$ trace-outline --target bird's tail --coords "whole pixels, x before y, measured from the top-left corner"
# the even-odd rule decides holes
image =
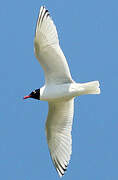
[[[83,88],[82,94],[100,94],[100,90],[99,85],[100,87],[99,81],[91,81],[93,82],[81,83],[82,90]]]

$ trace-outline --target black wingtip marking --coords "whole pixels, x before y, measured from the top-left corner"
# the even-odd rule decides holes
[[[66,169],[68,166],[69,165],[65,165]]]
[[[65,172],[67,170],[65,165],[65,168],[61,165],[58,159],[56,158],[57,161],[59,165],[63,170]]]
[[[56,159],[53,159],[56,169],[57,170],[58,169],[61,175],[62,175],[63,177],[64,173],[62,173],[59,167],[59,166],[55,160]],[[57,171],[57,172],[58,172],[58,171]]]
[[[41,25],[45,16],[47,17],[51,15],[50,14],[49,11],[44,7],[46,6],[42,6],[42,11],[40,7],[40,11],[38,15],[36,28],[35,29],[35,34],[36,32],[37,25],[38,27],[41,22]],[[42,15],[42,13],[43,14],[43,18]],[[45,10],[45,12],[43,11]],[[43,13],[44,12],[44,15]]]
[[[40,16],[38,16],[38,22],[37,23],[39,27],[39,23],[41,19],[43,10],[45,7],[43,5],[42,9],[43,8],[41,12],[41,15],[39,11],[39,14]]]
[[[50,16],[50,15],[49,11],[46,16],[46,17]]]
[[[47,17],[50,16],[49,11],[45,8],[44,7],[45,11],[41,20],[41,24],[42,23],[45,16]]]
[[[53,164],[58,174],[58,171],[60,172],[60,174],[63,176],[65,174],[60,171],[59,166],[55,160],[55,159],[52,158],[51,152],[49,150],[50,154]],[[57,171],[57,170],[59,170]]]

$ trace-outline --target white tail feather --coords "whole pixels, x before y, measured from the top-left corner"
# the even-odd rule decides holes
[[[99,81],[91,81],[93,82],[82,83],[81,86],[83,89],[83,93],[81,94],[100,94],[100,90],[99,85],[100,87]]]

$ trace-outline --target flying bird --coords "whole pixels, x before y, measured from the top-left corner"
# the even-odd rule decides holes
[[[70,158],[72,151],[72,138],[71,133],[73,120],[74,108],[74,98],[81,95],[90,94],[100,94],[99,81],[95,81],[84,83],[77,83],[72,79],[68,64],[61,48],[60,48],[58,36],[55,24],[54,24],[49,12],[44,6],[41,6],[36,27],[34,42],[34,49],[35,55],[38,60],[44,71],[45,77],[45,82],[44,86],[31,92],[28,96],[24,96],[24,99],[28,98],[32,98],[48,102],[49,109],[45,127],[47,141],[51,157],[54,165],[60,177],[62,177],[68,166]]]

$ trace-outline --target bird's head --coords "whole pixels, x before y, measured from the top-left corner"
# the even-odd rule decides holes
[[[29,94],[30,95],[24,96],[24,99],[30,98],[34,98],[35,99],[40,100],[40,89],[37,89],[33,91]]]

